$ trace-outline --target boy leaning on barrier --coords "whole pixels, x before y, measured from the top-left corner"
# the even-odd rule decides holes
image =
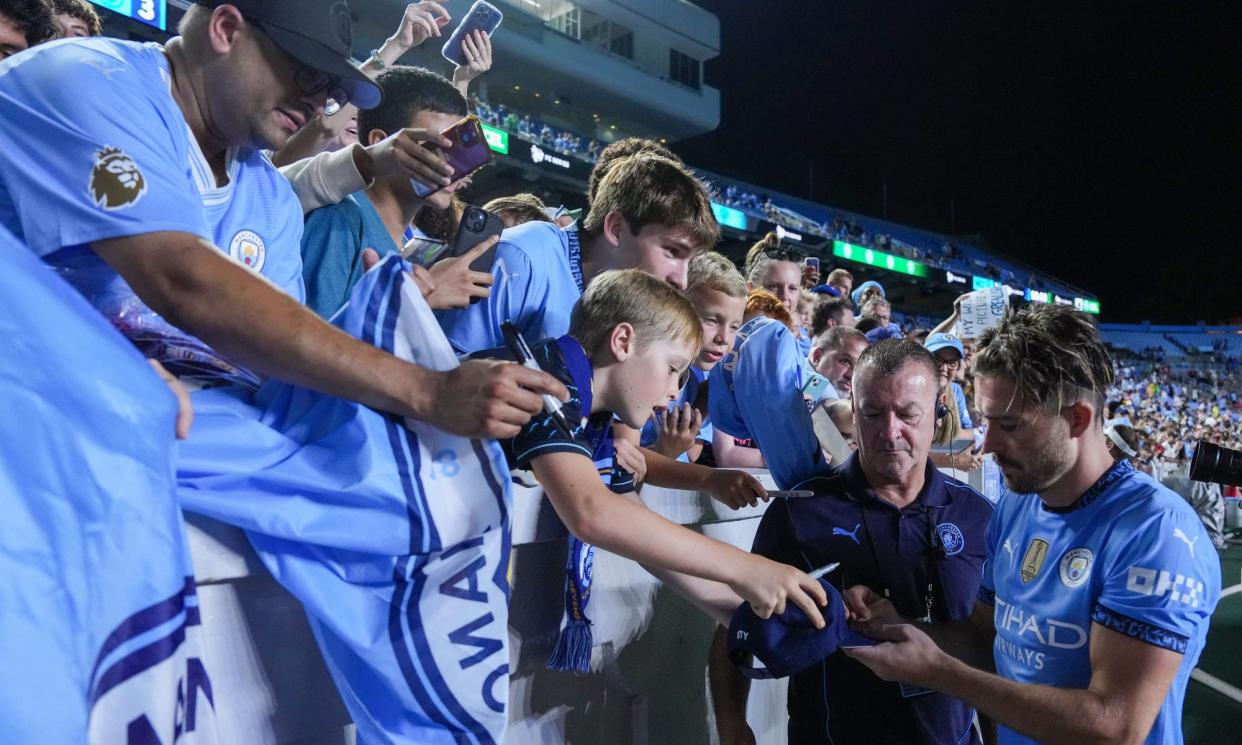
[[[573,432],[565,435],[549,417],[535,417],[517,436],[501,441],[511,468],[531,468],[566,527],[578,539],[640,562],[664,579],[669,571],[690,575],[691,579],[670,583],[694,596],[695,577],[726,584],[743,599],[749,600],[762,617],[782,610],[788,600],[803,608],[816,622],[823,623],[816,606],[825,602],[821,586],[802,571],[756,556],[674,524],[619,492],[632,491],[632,479],[616,472],[612,430],[613,417],[636,429],[643,425],[656,407],[665,406],[678,392],[680,377],[698,356],[702,341],[700,321],[689,301],[658,278],[638,270],[618,270],[598,275],[574,308],[568,335],[532,344],[534,361],[564,383],[572,395],[563,410]]]

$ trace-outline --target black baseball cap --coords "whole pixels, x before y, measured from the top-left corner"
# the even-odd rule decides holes
[[[822,629],[817,629],[801,608],[789,601],[784,612],[762,619],[755,615],[749,603],[744,603],[735,611],[728,628],[728,655],[746,677],[755,679],[778,678],[794,674],[825,658],[842,646],[869,646],[878,643],[848,628],[843,601],[838,591],[822,577],[819,581],[827,596],[828,605],[820,610],[827,625]],[[744,664],[748,653],[763,662],[766,667],[758,668]]]
[[[352,24],[348,3],[343,0],[197,0],[197,4],[213,8],[223,5],[232,5],[267,34],[278,47],[307,67],[337,79],[341,87],[349,96],[349,102],[361,109],[374,108],[382,101],[381,88],[362,72],[351,58]]]

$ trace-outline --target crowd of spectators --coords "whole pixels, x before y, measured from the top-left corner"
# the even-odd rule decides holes
[[[527,113],[520,113],[503,103],[491,104],[475,96],[471,96],[472,109],[480,119],[495,127],[503,129],[524,139],[567,156],[571,156],[590,163],[595,162],[603,148],[600,141],[550,124]]]
[[[740,610],[765,619],[795,607],[816,627],[841,601],[796,561],[780,560],[794,544],[749,552],[668,521],[629,496],[643,485],[700,490],[733,510],[774,498],[745,467],[768,467],[778,487],[853,472],[862,481],[866,439],[907,438],[921,449],[876,448],[875,458],[911,455],[899,479],[910,506],[926,488],[954,490],[973,552],[954,559],[963,604],[975,599],[991,503],[936,471],[979,472],[987,424],[975,409],[974,340],[959,338],[957,305],[942,319],[900,309],[877,280],[858,281],[844,266],[810,266],[774,232],[753,245],[741,268],[713,250],[720,237],[709,186],[663,144],[631,137],[606,146],[507,107],[467,98],[468,84],[491,66],[491,44],[481,33],[462,42],[468,62],[448,76],[396,63],[405,51],[437,35],[450,19],[437,3],[410,3],[392,36],[358,69],[340,51],[319,43],[309,57],[264,23],[299,24],[265,3],[195,3],[167,48],[105,40],[63,43],[5,64],[0,101],[25,122],[37,115],[78,156],[97,159],[89,189],[49,189],[54,173],[37,173],[27,157],[43,143],[35,128],[0,124],[0,201],[11,205],[0,239],[33,250],[93,303],[76,310],[109,320],[107,343],[147,357],[180,405],[179,448],[150,469],[178,479],[154,504],[204,515],[246,530],[260,558],[302,603],[361,740],[501,739],[508,721],[491,688],[506,684],[508,584],[475,579],[506,576],[510,538],[511,481],[497,466],[531,471],[568,531],[563,612],[548,667],[588,672],[593,627],[587,610],[595,545],[640,563],[722,626]],[[1135,462],[1157,474],[1185,464],[1198,438],[1242,448],[1242,376],[1236,366],[1179,371],[1154,362],[1119,361],[1110,420],[1140,432]],[[505,228],[453,255],[426,252],[469,233],[469,173],[456,172],[442,153],[468,111],[527,140],[594,164],[581,215],[552,212],[530,194],[504,195],[486,204]],[[940,265],[928,252],[839,216],[820,223],[729,184],[720,198],[793,228]],[[84,2],[65,2],[22,24],[22,3],[0,5],[0,31],[13,54],[53,36],[98,35],[98,19]],[[405,633],[441,653],[418,658],[473,725],[425,715],[421,682],[411,680]],[[963,535],[928,523],[940,542],[894,560],[921,573],[935,544],[944,562],[962,552]],[[55,72],[83,77],[73,94],[45,100],[37,84]],[[865,411],[887,395],[886,410],[912,432],[894,436]],[[144,121],[95,115],[114,100],[133,105]],[[1054,308],[1064,322],[1099,344],[1083,314]],[[889,378],[928,395],[912,404],[889,391]],[[270,88],[307,104],[286,111],[264,99]],[[188,555],[171,557],[173,589],[184,588]],[[952,706],[955,739],[974,713],[958,700]],[[216,131],[185,100],[226,118]],[[98,620],[99,632],[127,628],[125,616]],[[45,229],[48,213],[75,223],[59,233]],[[829,420],[827,443],[811,425],[821,408]],[[411,577],[440,593],[408,594]],[[876,705],[867,726],[883,726],[888,712]],[[915,601],[931,621],[932,590]],[[860,545],[855,529],[822,525]],[[746,345],[764,364],[740,363]],[[127,568],[89,567],[123,579]],[[933,707],[932,697],[891,706]],[[69,246],[65,234],[95,238]],[[332,35],[310,23],[303,34]]]

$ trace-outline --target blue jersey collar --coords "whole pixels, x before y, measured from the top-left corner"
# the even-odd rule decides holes
[[[585,293],[585,284],[582,267],[582,261],[580,243],[580,234],[576,227],[565,230],[568,240],[568,255],[570,268],[580,293]]]
[[[1122,479],[1134,472],[1132,464],[1127,460],[1122,460],[1115,463],[1080,497],[1073,503],[1064,507],[1051,507],[1041,500],[1040,504],[1043,510],[1058,514],[1070,513],[1087,507],[1093,503],[1106,491]]]

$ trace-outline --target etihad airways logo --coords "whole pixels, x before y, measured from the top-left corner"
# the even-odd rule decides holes
[[[1056,619],[1043,618],[1018,606],[1006,602],[998,596],[995,607],[994,622],[998,632],[1003,631],[1008,634],[997,633],[994,649],[1029,668],[1040,670],[1044,669],[1046,653],[1041,648],[1048,647],[1071,650],[1080,648],[1087,644],[1088,632],[1080,625]]]
[[[1057,619],[1042,618],[1035,613],[1006,602],[998,596],[996,600],[995,623],[998,630],[1008,631],[1021,638],[1034,640],[1042,645],[1063,649],[1078,649],[1088,642],[1088,633],[1082,626]]]

